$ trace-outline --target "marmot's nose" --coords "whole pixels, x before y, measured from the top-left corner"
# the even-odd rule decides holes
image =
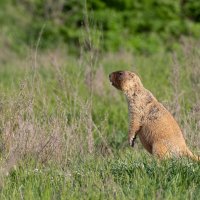
[[[111,80],[111,78],[112,74],[109,74],[109,80]]]

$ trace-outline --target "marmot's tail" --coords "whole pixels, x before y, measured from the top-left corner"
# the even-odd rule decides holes
[[[187,148],[186,155],[186,156],[190,158],[195,161],[199,161],[200,163],[200,156],[198,156],[194,154],[188,149]]]

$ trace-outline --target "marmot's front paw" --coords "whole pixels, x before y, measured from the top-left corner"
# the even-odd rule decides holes
[[[134,144],[136,137],[134,136],[129,139],[129,143],[131,147],[134,147]]]

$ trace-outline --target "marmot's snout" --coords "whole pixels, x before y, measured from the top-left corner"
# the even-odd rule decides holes
[[[117,88],[117,89],[121,89],[121,85],[122,75],[123,72],[119,71],[115,72],[114,72],[110,74],[109,75],[109,79],[113,86]]]
[[[110,74],[109,75],[109,79],[112,84],[114,84],[116,76],[115,78],[115,76],[114,72]]]
[[[113,73],[109,74],[109,80],[112,81],[112,74]]]
[[[122,77],[124,73],[121,71],[117,71],[115,72],[111,72],[113,73],[109,74],[109,78],[111,82],[122,80]]]

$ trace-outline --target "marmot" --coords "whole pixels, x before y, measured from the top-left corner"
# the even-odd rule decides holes
[[[152,94],[151,92],[144,88],[141,82],[139,77],[134,73],[129,71],[117,71],[110,74],[109,78],[113,86],[122,91],[126,96],[128,102],[129,118],[129,130],[128,132],[129,142],[132,147],[134,146],[134,142],[136,138],[136,135],[138,135],[143,145],[148,152],[162,159],[163,158],[186,156],[191,158],[195,160],[200,160],[198,156],[194,155],[188,148],[186,144],[181,130],[179,126],[173,117],[167,109],[160,103],[157,100]]]

